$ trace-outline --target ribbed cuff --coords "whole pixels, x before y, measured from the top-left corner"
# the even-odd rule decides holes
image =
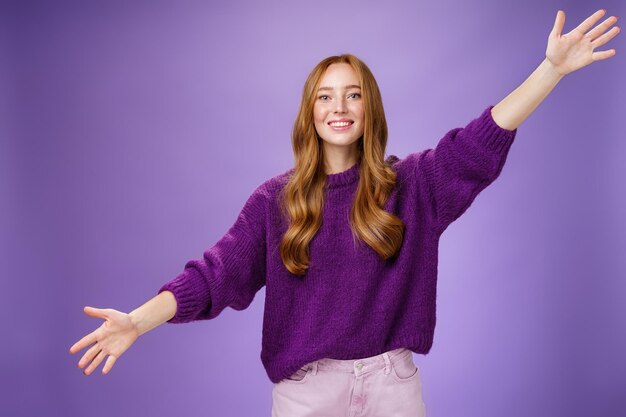
[[[479,144],[500,154],[507,152],[511,145],[517,133],[517,128],[513,130],[504,129],[497,124],[493,118],[491,110],[495,105],[489,105],[480,116],[469,122],[465,128],[466,132],[471,131],[471,137],[475,139]]]
[[[207,283],[195,268],[187,267],[180,275],[163,285],[157,292],[160,293],[167,290],[172,292],[177,302],[177,310],[175,316],[171,318],[168,322],[173,323],[184,323],[192,321],[202,312],[209,308],[211,301],[209,288]]]

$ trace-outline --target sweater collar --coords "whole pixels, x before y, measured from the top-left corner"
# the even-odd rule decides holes
[[[359,171],[360,161],[358,161],[346,170],[338,173],[326,174],[326,186],[329,188],[334,188],[353,183],[359,178]]]

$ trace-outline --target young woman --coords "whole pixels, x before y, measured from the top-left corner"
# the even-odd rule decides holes
[[[592,52],[618,34],[619,27],[608,30],[618,19],[613,16],[592,28],[606,12],[601,9],[563,36],[564,13],[560,10],[548,39],[546,58],[525,82],[495,106],[489,106],[463,128],[450,129],[434,148],[410,154],[402,160],[392,155],[385,159],[387,128],[380,92],[369,67],[351,54],[325,58],[314,68],[305,83],[300,109],[292,133],[295,167],[260,184],[248,199],[232,227],[216,244],[204,252],[203,259],[187,261],[183,272],[160,288],[158,295],[128,314],[116,310],[85,307],[85,313],[106,321],[71,347],[70,353],[89,347],[77,365],[88,375],[106,359],[102,372],[108,374],[115,362],[140,335],[167,321],[176,323],[215,318],[226,306],[238,310],[247,308],[260,288],[266,287],[261,359],[273,386],[272,416],[368,415],[425,416],[418,368],[411,353],[427,354],[432,346],[435,322],[438,241],[445,228],[466,211],[478,194],[499,176],[519,126],[565,75],[593,62],[614,56],[615,50]]]

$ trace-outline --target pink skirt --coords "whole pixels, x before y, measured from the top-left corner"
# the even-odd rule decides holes
[[[422,397],[422,389],[418,367],[414,364],[412,352],[404,347],[374,356],[360,359],[344,360],[325,358],[308,363],[291,376],[274,384],[272,392],[272,417],[425,417],[425,404]]]

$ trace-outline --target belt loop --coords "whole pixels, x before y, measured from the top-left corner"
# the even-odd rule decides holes
[[[389,356],[388,352],[384,352],[383,355],[383,357],[385,361],[385,375],[387,375],[390,373],[391,369],[391,365]]]
[[[312,375],[316,375],[316,374],[318,370],[318,360],[316,360],[312,365]]]

